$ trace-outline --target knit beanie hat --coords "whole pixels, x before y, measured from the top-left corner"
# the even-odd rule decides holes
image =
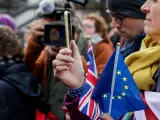
[[[145,2],[147,0],[108,0],[108,7],[111,12],[113,12],[118,15],[119,13],[119,15],[123,15],[129,17],[140,19],[145,19],[145,15],[146,17],[145,13],[142,12],[140,8],[141,8],[141,7]]]
[[[9,27],[13,30],[16,31],[16,22],[15,21],[10,15],[6,14],[0,14],[0,25],[5,25]]]

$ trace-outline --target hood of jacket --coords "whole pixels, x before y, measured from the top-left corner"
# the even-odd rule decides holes
[[[10,63],[5,61],[5,64],[1,65],[0,66],[0,80],[3,80],[10,84],[19,90],[26,95],[34,97],[40,96],[41,92],[41,88],[40,86],[34,78],[31,72],[28,71],[27,68],[26,64],[22,62],[18,62]]]

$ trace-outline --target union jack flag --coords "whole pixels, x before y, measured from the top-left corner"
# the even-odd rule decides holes
[[[91,120],[97,120],[97,119],[101,113],[101,111],[98,104],[91,98],[92,93],[96,84],[98,79],[98,75],[96,66],[94,56],[93,49],[91,45],[91,41],[89,41],[88,48],[88,56],[87,63],[86,78],[86,82],[84,86],[84,90],[81,96],[78,108],[80,111],[90,117]]]

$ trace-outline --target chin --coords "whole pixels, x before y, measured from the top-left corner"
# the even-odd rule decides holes
[[[150,28],[145,26],[144,29],[145,33],[150,36],[153,34],[153,30]]]

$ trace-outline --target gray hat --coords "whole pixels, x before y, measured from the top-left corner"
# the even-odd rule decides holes
[[[42,0],[39,5],[38,9],[36,11],[36,16],[38,17],[50,14],[54,11],[55,7],[55,5],[54,0]]]
[[[145,19],[145,15],[146,17],[145,13],[144,13],[140,10],[141,6],[145,3],[146,0],[108,0],[108,7],[110,11],[116,13],[114,14],[118,14],[121,15],[135,18],[140,19]]]

